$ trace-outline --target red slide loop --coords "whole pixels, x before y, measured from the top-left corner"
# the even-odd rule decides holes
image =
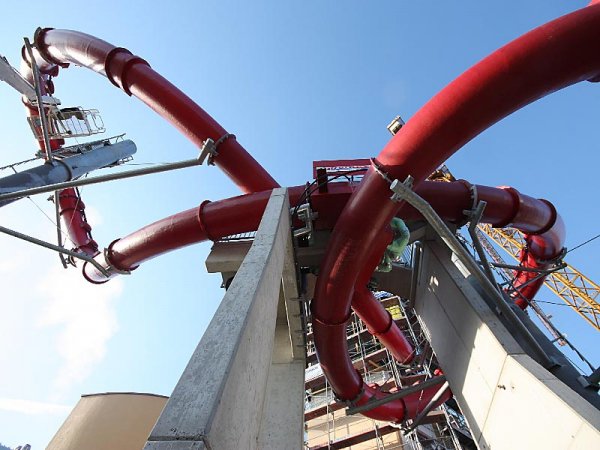
[[[388,314],[365,287],[385,248],[390,243],[389,222],[397,214],[406,219],[416,216],[414,210],[390,200],[390,181],[413,176],[415,190],[427,192],[424,196],[444,219],[459,222],[463,219],[463,210],[473,205],[475,188],[479,199],[488,202],[483,220],[495,226],[512,226],[526,233],[527,247],[520,258],[523,266],[543,269],[549,261],[560,256],[565,240],[565,229],[561,218],[549,202],[534,199],[511,188],[469,187],[468,182],[448,183],[429,183],[422,181],[451,155],[484,130],[518,109],[548,94],[580,81],[598,79],[600,72],[600,2],[594,1],[590,6],[543,25],[503,47],[461,75],[433,98],[393,137],[376,158],[359,186],[349,198],[343,187],[332,189],[332,193],[315,195],[316,224],[335,224],[320,271],[312,305],[314,338],[320,364],[335,393],[341,400],[360,405],[388,395],[377,386],[365,384],[349,358],[346,337],[346,324],[352,307],[397,359],[409,361],[413,351]],[[215,202],[204,202],[198,207],[161,220],[113,243],[110,248],[110,263],[121,270],[128,270],[157,255],[203,240],[256,229],[272,189],[279,185],[234,139],[226,139],[213,160],[245,192],[253,194]],[[72,31],[45,29],[36,33],[35,42],[38,50],[49,63],[60,65],[71,63],[85,66],[106,76],[129,95],[134,95],[172,123],[200,148],[206,139],[217,140],[227,132],[211,117],[183,93],[153,70],[146,62],[127,51],[85,34]],[[437,392],[438,388],[430,388],[369,410],[364,414],[375,419],[398,422],[415,417]],[[531,273],[520,272],[516,279],[517,302],[528,304],[543,282],[543,276],[531,283]],[[295,205],[304,192],[304,186],[290,188],[290,202]],[[318,210],[318,202],[331,197],[322,204],[335,205],[334,214]],[[89,229],[83,226],[80,240],[91,239]],[[446,392],[437,402],[445,402],[451,393]],[[89,264],[84,268],[88,280],[95,280],[87,271]]]
[[[202,148],[204,141],[209,138],[215,141],[228,132],[190,98],[151,68],[147,62],[123,48],[115,46],[93,36],[75,31],[46,28],[35,34],[35,45],[40,54],[46,61],[61,65],[71,63],[86,67],[103,75],[129,95],[135,96],[172,124],[198,147]],[[273,189],[280,186],[274,179],[236,140],[228,139],[220,147],[218,156],[214,157],[214,162],[246,193]]]

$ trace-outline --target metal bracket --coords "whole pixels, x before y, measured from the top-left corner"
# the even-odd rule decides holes
[[[313,212],[311,208],[309,203],[304,203],[294,210],[297,214],[298,219],[305,223],[304,227],[294,230],[293,233],[294,237],[297,238],[308,236],[310,242],[313,238],[313,230],[314,232],[313,222],[318,216],[318,212]]]
[[[203,164],[205,159],[207,159],[207,165],[214,165],[214,157],[218,155],[215,143],[210,137],[204,141],[202,146],[201,151],[199,158],[200,164]]]
[[[336,402],[347,406],[346,413],[348,416],[348,412],[354,408],[361,408],[361,406],[356,406],[356,402],[364,395],[365,391],[365,387],[364,382],[361,386],[360,392],[357,394],[355,398],[348,400],[341,399],[332,388],[333,396]],[[371,409],[370,407],[366,409]],[[363,407],[367,405],[363,405]]]
[[[563,262],[550,269],[540,269],[530,268],[522,266],[498,263],[491,263],[492,266],[504,269],[508,269],[516,271],[529,272],[533,272],[546,275],[567,267],[567,264]]]
[[[519,286],[520,289],[531,284],[539,280],[539,279],[559,270],[563,269],[568,266],[566,263],[562,263],[562,264],[550,269],[544,271],[540,270],[528,270],[518,269],[522,271],[536,272],[539,274],[531,279],[530,279]],[[506,293],[510,294],[514,292],[518,293],[518,289],[514,285],[512,281],[510,283],[510,287],[506,289]],[[525,298],[519,293],[519,296],[529,302],[531,300]]]
[[[210,138],[208,138],[204,141],[202,146],[201,151],[199,158],[200,164],[202,164],[206,158],[208,165],[214,165],[214,160],[218,155],[218,149],[221,144],[226,140],[230,138],[236,139],[235,135],[230,133],[226,133],[215,142]]]
[[[109,278],[111,274],[129,275],[131,274],[131,270],[124,270],[116,268],[114,265],[110,264],[104,269],[106,273],[102,273],[104,274]],[[110,248],[105,248],[103,252],[103,254],[105,261],[110,262]]]
[[[424,390],[441,383],[446,382],[446,377],[442,375],[422,382],[418,384],[406,387],[397,392],[390,394],[383,398],[370,401],[362,405],[350,407],[346,409],[346,415],[352,415],[367,411],[395,400],[401,399],[411,394]]]
[[[391,196],[391,200],[397,203],[406,200],[406,193],[412,193],[412,190],[414,179],[413,177],[409,175],[402,184],[398,180],[394,180],[391,184],[390,189],[395,193]]]
[[[497,283],[484,250],[478,237],[476,231],[478,225],[481,220],[484,210],[488,203],[484,201],[479,201],[477,205],[470,211],[464,211],[464,214],[470,218],[468,229],[468,231],[475,249],[483,267],[485,273],[492,284],[499,292],[501,291]],[[471,189],[474,201],[477,199],[477,194],[476,187],[472,185]]]
[[[563,247],[559,255],[552,259],[546,260],[537,260],[538,263],[543,264],[553,264],[556,266],[561,266],[566,267],[566,262],[565,264],[563,260],[566,255],[568,251],[566,247]]]
[[[468,187],[470,193],[470,197],[472,202],[471,209],[467,210],[463,210],[464,217],[462,221],[456,223],[457,228],[460,228],[468,223],[468,222],[473,220],[472,217],[476,210],[480,202],[479,201],[477,186],[470,183],[465,180],[458,180],[458,182]],[[476,221],[479,222],[481,217]]]
[[[429,412],[434,408],[435,404],[449,387],[448,381],[445,381],[438,391],[437,391],[424,408],[413,421],[411,425],[404,431],[405,436],[406,435],[414,431],[419,425]]]
[[[0,232],[37,245],[67,255],[72,258],[83,260],[91,264],[108,278],[110,274],[96,261],[92,257],[68,250],[64,248],[30,236],[23,234],[5,227],[0,226]]]
[[[471,184],[469,187],[470,193],[471,191],[472,206],[470,211],[463,211],[464,214],[471,218],[473,213],[477,213],[477,209],[479,206],[481,202],[479,202],[477,187],[476,185]],[[478,220],[478,223],[481,218],[481,213]],[[486,206],[487,203],[484,200],[483,202]],[[484,208],[483,207],[481,212],[482,213]]]
[[[374,171],[390,184],[393,182],[389,177],[387,173],[380,168],[375,158],[371,158],[370,161]]]

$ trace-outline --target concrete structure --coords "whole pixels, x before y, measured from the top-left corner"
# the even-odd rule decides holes
[[[124,450],[141,449],[144,444],[149,433],[167,401],[167,397],[150,394],[132,393],[105,393],[99,394],[83,395],[69,416],[48,445],[46,450]]]
[[[304,363],[303,348],[297,348],[303,342],[289,216],[289,203],[286,189],[274,189],[253,242],[243,261],[233,262],[228,271],[236,273],[222,302],[189,362],[161,416],[148,439],[145,450],[238,449],[261,449],[302,448],[302,415]]]
[[[426,328],[426,332],[458,402],[469,424],[479,449],[504,449],[529,448],[557,449],[585,449],[600,448],[600,412],[536,362],[523,350],[470,283],[467,272],[442,243],[428,240],[425,244],[417,280],[415,308]]]
[[[501,317],[487,305],[475,280],[430,227],[423,226],[412,234],[423,249],[416,262],[405,256],[405,265],[396,265],[391,273],[373,275],[380,288],[398,295],[382,296],[380,300],[418,352],[410,366],[398,365],[355,315],[346,328],[351,361],[367,382],[379,384],[392,392],[429,379],[441,366],[457,401],[400,426],[357,416],[336,400],[317,362],[311,327],[311,314],[305,299],[311,299],[316,277],[310,273],[318,268],[329,235],[325,232],[315,233],[312,246],[295,248],[289,218],[289,204],[286,189],[275,189],[272,194],[256,235],[217,241],[206,261],[208,271],[221,273],[227,291],[218,310],[202,338],[149,437],[145,439],[159,411],[155,408],[150,416],[132,410],[126,402],[118,403],[119,414],[114,414],[101,396],[81,403],[72,414],[52,442],[49,449],[137,449],[154,450],[233,449],[300,449],[304,441],[311,450],[351,447],[357,449],[404,448],[421,449],[433,444],[442,449],[512,449],[516,448],[585,449],[600,446],[600,415],[597,409],[527,355]],[[129,436],[129,421],[136,420],[145,427]],[[94,446],[83,441],[91,437]]]
[[[359,416],[347,416],[346,405],[337,403],[317,364],[310,328],[310,311],[305,307],[307,353],[305,420],[307,445],[312,449],[331,448],[420,448],[421,443],[435,442],[443,448],[468,448],[476,443],[481,448],[591,448],[598,442],[598,411],[531,359],[513,338],[512,334],[483,301],[467,279],[469,275],[456,261],[444,244],[435,242],[436,234],[425,226],[413,233],[413,239],[421,240],[426,250],[419,263],[395,268],[392,273],[374,275],[379,287],[397,294],[409,302],[384,300],[385,305],[413,343],[420,342],[418,362],[411,370],[395,366],[389,355],[367,331],[363,324],[355,318],[349,323],[348,338],[354,364],[367,380],[399,388],[431,376],[432,369],[437,366],[435,356],[441,356],[439,365],[443,368],[472,429],[472,436],[464,428],[466,424],[458,409],[447,408],[430,412],[415,432],[406,436],[399,428]],[[222,272],[225,285],[237,270],[240,262],[248,251],[251,241],[217,242],[207,261],[209,272]],[[296,261],[300,267],[318,268],[329,234],[316,232],[313,246],[296,248]],[[314,281],[313,275],[305,275],[305,298],[311,298]],[[547,424],[556,421],[552,434],[547,432]],[[515,421],[514,408],[520,408],[519,419]],[[546,418],[546,411],[555,411],[550,420]],[[545,405],[543,414],[536,408],[540,403]],[[451,427],[455,431],[449,435],[444,435]],[[569,426],[571,432],[564,432],[564,426]],[[278,448],[292,448],[287,444]]]

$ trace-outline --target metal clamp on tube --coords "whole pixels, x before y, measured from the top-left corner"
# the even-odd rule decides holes
[[[131,274],[131,270],[136,270],[137,266],[127,270],[117,268],[111,261],[111,254],[113,245],[120,239],[117,239],[110,244],[108,248],[105,248],[103,252],[96,255],[93,259],[96,264],[88,264],[88,261],[83,266],[82,273],[85,279],[91,283],[96,284],[103,284],[118,275],[127,275]]]
[[[215,142],[211,138],[207,138],[203,143],[199,157],[199,160],[201,164],[207,159],[207,165],[215,165],[214,160],[218,155],[218,147],[226,140],[230,138],[236,139],[235,135],[230,133],[226,133]]]

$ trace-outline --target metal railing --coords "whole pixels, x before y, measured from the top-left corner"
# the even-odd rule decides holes
[[[47,111],[46,116],[48,127],[48,134],[51,139],[62,139],[88,136],[101,133],[105,131],[104,123],[98,110],[94,109],[85,110],[80,107],[57,109],[59,108],[51,108]],[[42,123],[41,116],[28,117],[29,124],[34,134],[37,139],[43,139]]]

